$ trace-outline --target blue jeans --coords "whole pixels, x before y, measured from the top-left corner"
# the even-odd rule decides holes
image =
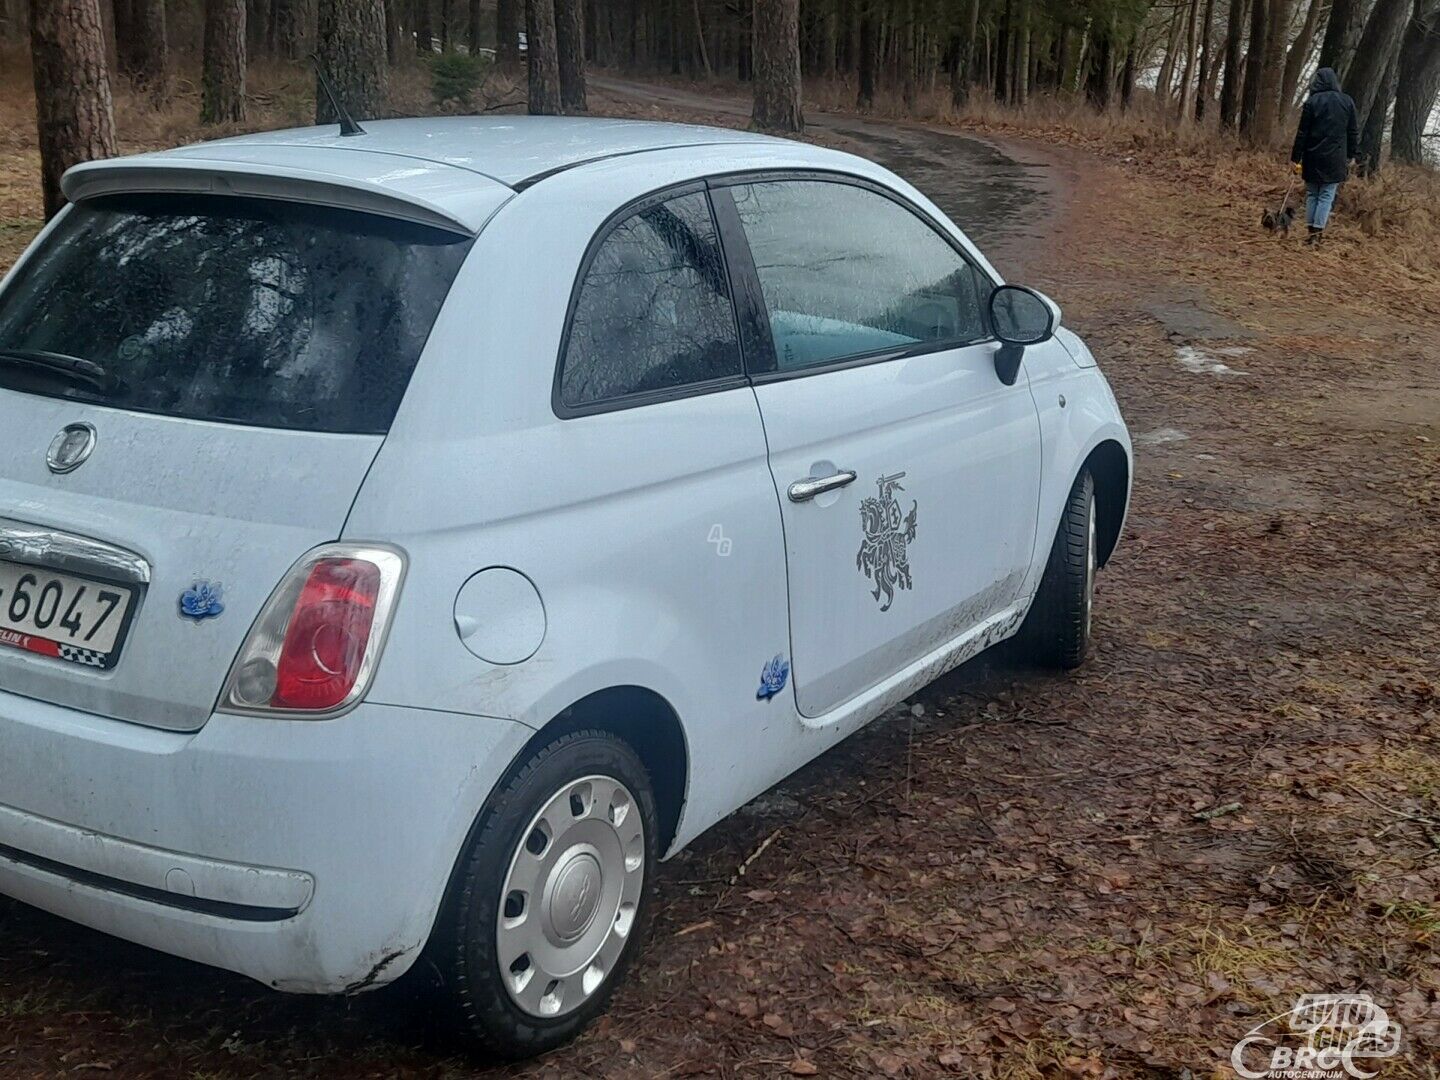
[[[1306,204],[1307,224],[1319,229],[1325,229],[1334,203],[1339,184],[1335,183],[1324,184],[1306,181]]]

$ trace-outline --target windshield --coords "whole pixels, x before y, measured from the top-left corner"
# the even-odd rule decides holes
[[[226,196],[134,195],[91,200],[73,206],[0,296],[0,387],[185,418],[314,431],[381,434],[387,432],[437,314],[471,242],[469,238],[424,226],[331,207]]]

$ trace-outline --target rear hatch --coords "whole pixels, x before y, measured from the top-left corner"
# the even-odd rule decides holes
[[[0,688],[88,712],[174,730],[196,730],[210,715],[234,657],[261,606],[289,567],[310,548],[336,538],[387,430],[471,239],[457,232],[349,209],[259,198],[171,193],[105,195],[72,206],[9,278],[0,297],[0,424],[7,450],[0,458]]]

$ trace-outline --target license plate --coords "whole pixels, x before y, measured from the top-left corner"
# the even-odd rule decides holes
[[[127,586],[81,578],[43,568],[0,560],[0,647],[15,648],[90,667],[108,669],[117,662],[134,605],[135,591]]]

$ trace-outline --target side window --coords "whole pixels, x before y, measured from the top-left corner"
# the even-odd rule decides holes
[[[777,180],[730,187],[752,254],[769,315],[779,371],[796,370],[873,353],[929,343],[978,341],[989,336],[983,308],[990,287],[977,270],[925,221],[897,202],[867,188],[841,182]]]
[[[565,406],[576,407],[613,401],[633,395],[682,388],[742,374],[743,367],[728,283],[707,194],[697,191],[648,206],[614,226],[595,251],[578,293],[562,359],[559,396]]]

